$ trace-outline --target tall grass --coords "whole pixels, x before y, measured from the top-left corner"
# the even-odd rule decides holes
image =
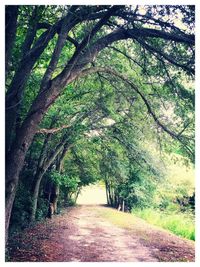
[[[136,210],[131,211],[137,216],[144,219],[145,220],[151,224],[158,226],[159,226],[172,232],[177,235],[191,240],[195,240],[195,229],[194,216],[188,212],[189,213],[174,213],[176,212],[171,213],[163,212],[158,210],[148,209],[138,210],[140,209]]]

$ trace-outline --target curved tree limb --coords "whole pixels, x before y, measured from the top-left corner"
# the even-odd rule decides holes
[[[125,76],[110,68],[96,67],[92,68],[90,68],[83,70],[81,74],[77,77],[81,77],[92,73],[99,72],[105,72],[109,74],[113,75],[119,78],[128,84],[142,99],[147,108],[148,112],[152,117],[158,126],[167,133],[173,138],[178,140],[181,141],[180,134],[180,132],[177,134],[166,127],[158,118],[152,108],[149,102],[144,95],[133,82],[129,80],[129,78]],[[185,126],[184,129],[185,131]]]
[[[160,38],[165,40],[174,41],[178,43],[184,43],[191,46],[195,45],[195,37],[192,33],[191,35],[185,33],[184,35],[182,34],[176,34],[174,33],[161,30],[146,28],[136,28],[135,26],[135,28],[127,30],[127,33],[130,37],[138,39],[136,38],[140,37],[142,38],[149,37]]]

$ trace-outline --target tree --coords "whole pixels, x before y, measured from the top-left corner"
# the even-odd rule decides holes
[[[159,76],[162,81],[163,75],[169,78],[165,80],[165,87],[181,99],[191,100],[193,93],[178,84],[178,72],[184,77],[194,75],[194,6],[148,6],[143,8],[146,12],[142,12],[140,7],[114,6],[26,6],[12,7],[6,7],[6,12],[12,12],[17,20],[17,30],[16,26],[16,19],[11,23],[11,16],[6,16],[7,21],[6,36],[12,36],[11,43],[6,45],[8,53],[6,67],[12,57],[12,63],[7,74],[6,113],[6,235],[9,227],[10,217],[21,170],[28,150],[48,109],[69,85],[77,79],[93,73],[101,73],[106,72],[123,80],[141,97],[154,121],[163,130],[184,144],[188,153],[192,155],[192,143],[188,146],[185,141],[192,138],[183,135],[191,124],[190,120],[181,122],[179,126],[181,130],[176,134],[161,122],[155,114],[156,105],[152,108],[149,102],[141,91],[133,82],[130,74],[128,79],[114,71],[110,70],[109,65],[103,65],[95,66],[104,49],[113,50],[109,47],[118,41],[122,47],[131,41],[130,50],[131,56],[125,55],[124,51],[118,51],[140,66],[138,74],[142,73],[146,83],[154,83],[153,77]],[[38,88],[34,92],[34,97],[30,98],[29,105],[25,113],[23,103],[26,98],[28,83],[35,68],[39,70],[43,55],[46,61],[42,65],[44,71],[39,80]],[[174,13],[181,14],[181,27],[177,26]],[[63,51],[67,51],[67,57],[63,57]],[[22,31],[25,24],[26,32]],[[167,21],[164,14],[169,17]],[[49,49],[54,51],[49,53]]]

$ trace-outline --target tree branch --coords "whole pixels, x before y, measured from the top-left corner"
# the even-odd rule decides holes
[[[68,14],[62,21],[60,32],[58,36],[57,42],[52,55],[51,60],[42,80],[40,88],[41,91],[46,89],[55,69],[57,65],[61,51],[64,46],[69,32],[74,25],[74,23],[72,15],[74,11],[76,10],[77,6],[72,6],[70,9]]]
[[[160,38],[165,40],[174,41],[180,43],[184,43],[191,46],[195,45],[195,37],[192,33],[191,35],[185,33],[184,35],[179,35],[174,33],[166,32],[162,30],[144,28],[138,28],[134,27],[136,28],[126,30],[127,35],[129,35],[131,39],[132,38],[136,39],[139,37],[143,38],[148,37]]]
[[[58,132],[59,131],[64,130],[62,129],[66,129],[72,126],[70,125],[63,125],[63,126],[55,128],[49,128],[51,129],[44,128],[40,129],[35,133],[42,134],[49,134],[49,133],[53,134]]]
[[[73,38],[69,36],[67,36],[67,40],[73,44],[74,44],[74,45],[77,49],[79,45],[78,41],[77,41]]]
[[[108,46],[108,48],[110,48],[119,53],[126,57],[128,59],[132,61],[140,67],[143,68],[141,64],[135,60],[130,56],[117,48],[113,46]]]

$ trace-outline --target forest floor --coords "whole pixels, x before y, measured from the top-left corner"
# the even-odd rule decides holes
[[[99,205],[78,205],[78,206],[66,209],[60,214],[51,219],[46,219],[45,222],[38,223],[34,226],[27,229],[11,238],[9,245],[10,262],[65,262],[69,261],[78,262],[162,262],[171,262],[194,261],[194,242],[175,236],[167,231],[149,224],[143,220],[130,214],[121,212],[114,209]]]

